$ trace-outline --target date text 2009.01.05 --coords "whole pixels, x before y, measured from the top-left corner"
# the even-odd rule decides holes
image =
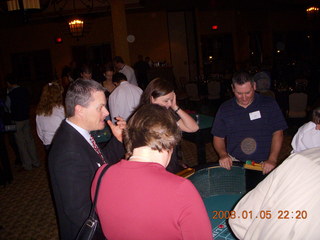
[[[258,212],[248,211],[244,210],[240,212],[232,211],[213,211],[213,219],[233,219],[237,218],[248,219],[271,219],[275,217],[278,219],[306,219],[308,215],[306,210],[296,210],[292,211],[286,210],[278,210],[276,214],[272,213],[272,211],[270,210],[261,210]]]

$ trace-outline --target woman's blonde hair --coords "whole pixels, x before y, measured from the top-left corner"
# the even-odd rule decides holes
[[[181,131],[177,125],[176,120],[172,112],[165,108],[156,104],[146,104],[137,109],[133,115],[132,115],[127,124],[127,127],[124,131],[124,144],[127,151],[127,157],[130,157],[132,155],[133,149],[140,147],[147,146],[154,150],[163,151],[169,151],[177,145],[181,139]]]
[[[63,89],[57,82],[53,82],[47,84],[43,87],[41,96],[36,110],[36,114],[39,115],[50,116],[52,113],[53,108],[56,107],[63,106],[63,97],[62,95]]]

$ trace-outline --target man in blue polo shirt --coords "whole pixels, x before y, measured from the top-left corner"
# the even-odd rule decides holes
[[[276,167],[280,150],[283,142],[283,130],[287,128],[287,124],[277,103],[273,98],[260,95],[255,93],[256,85],[251,76],[247,72],[234,73],[232,81],[232,87],[235,97],[227,101],[221,105],[216,115],[214,123],[211,132],[213,135],[213,145],[219,156],[219,163],[221,167],[231,170],[232,160],[234,158],[243,162],[247,160],[251,160],[262,164],[262,173],[255,171],[247,171],[247,189],[249,190],[264,178],[263,175],[267,174]]]

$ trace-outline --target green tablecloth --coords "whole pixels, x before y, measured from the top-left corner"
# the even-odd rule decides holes
[[[211,128],[213,123],[214,117],[212,116],[210,116],[202,114],[192,114],[194,113],[190,114],[192,116],[198,123],[200,130],[204,129]],[[198,121],[197,121],[196,116],[197,115],[198,117]]]
[[[99,130],[90,132],[90,133],[93,137],[95,139],[96,143],[105,143],[109,141],[111,137],[111,131],[108,125],[106,125],[106,126],[103,130]]]
[[[212,225],[212,232],[215,240],[224,239],[236,239],[228,225],[228,214],[234,207],[240,198],[246,193],[245,176],[245,170],[241,167],[233,166],[231,170],[227,170],[217,166],[205,168],[196,171],[195,173],[188,178],[194,185],[197,189],[204,202],[209,217]],[[218,211],[222,211],[220,216]]]
[[[211,196],[207,198],[203,199],[205,205],[207,210],[208,215],[210,219],[212,227],[212,232],[215,240],[229,239],[232,240],[237,239],[233,234],[228,224],[228,220],[223,217],[229,216],[229,212],[233,209],[236,203],[240,200],[243,195],[241,194],[227,194],[224,195]]]

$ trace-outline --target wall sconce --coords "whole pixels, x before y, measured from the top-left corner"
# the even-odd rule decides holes
[[[14,11],[22,9],[22,10],[33,9],[40,9],[40,0],[21,0],[23,1],[15,0],[8,0],[7,3],[8,11]],[[22,3],[22,6],[19,5]]]
[[[78,18],[73,18],[75,19],[70,20],[68,24],[69,24],[69,30],[72,36],[77,38],[82,36],[83,34],[84,25],[84,21]]]

